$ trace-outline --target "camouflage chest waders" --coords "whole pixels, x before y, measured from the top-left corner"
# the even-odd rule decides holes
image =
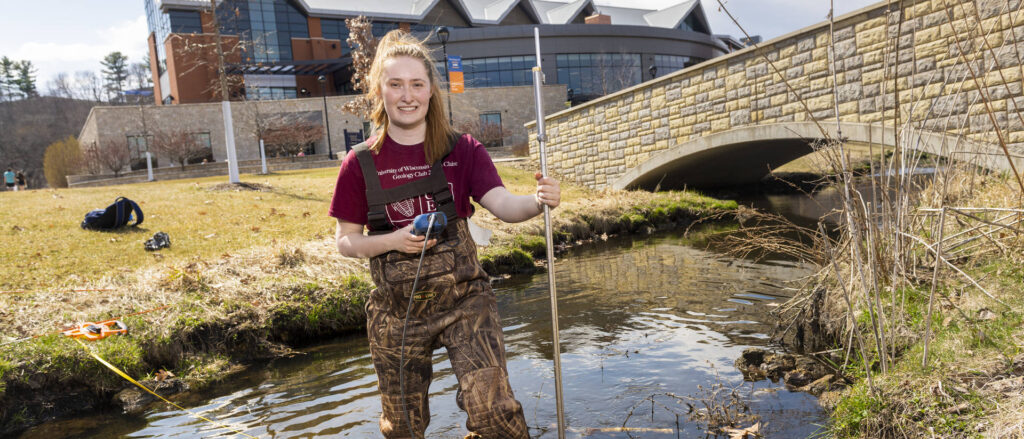
[[[386,204],[428,193],[433,195],[438,210],[451,219],[435,246],[427,250],[420,273],[417,292],[410,295],[420,255],[392,251],[370,259],[371,276],[376,286],[366,306],[368,336],[382,400],[381,432],[388,438],[407,438],[409,433],[403,412],[399,376],[403,322],[409,299],[413,300],[406,331],[405,350],[405,394],[410,418],[417,436],[422,438],[429,421],[428,390],[432,375],[432,351],[441,346],[445,347],[458,382],[457,405],[468,414],[467,429],[485,438],[529,438],[521,405],[514,397],[507,375],[503,337],[494,294],[486,274],[478,262],[475,244],[471,238],[466,220],[459,218],[440,160],[432,166],[430,176],[386,191],[381,188],[372,156],[363,144],[354,148],[366,182],[369,226],[376,231],[392,230],[385,213]]]

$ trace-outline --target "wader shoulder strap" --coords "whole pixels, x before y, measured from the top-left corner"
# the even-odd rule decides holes
[[[387,219],[386,207],[388,204],[426,194],[432,195],[438,210],[444,213],[450,220],[458,217],[454,201],[443,168],[444,157],[432,165],[430,175],[425,178],[388,189],[382,188],[374,161],[368,146],[365,142],[353,147],[362,171],[366,188],[366,197],[368,206],[367,223],[371,233],[383,233],[391,230],[393,226]],[[454,137],[448,153],[453,150],[459,137]]]

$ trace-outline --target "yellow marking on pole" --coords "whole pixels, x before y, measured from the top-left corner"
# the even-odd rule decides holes
[[[191,416],[211,423],[218,427],[229,430],[239,435],[254,439],[256,438],[232,427],[217,422],[198,414],[193,413],[158,394],[137,381],[118,368],[102,358],[91,349],[83,342],[77,338],[73,339],[80,344],[90,355],[102,364],[133,384],[178,409],[185,412]]]

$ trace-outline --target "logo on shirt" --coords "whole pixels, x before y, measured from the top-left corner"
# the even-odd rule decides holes
[[[437,211],[437,206],[432,194],[423,195],[391,203],[386,206],[386,212],[389,222],[398,227],[403,227],[412,221],[417,214]],[[449,190],[454,194],[454,185],[448,181]]]
[[[392,203],[390,206],[397,212],[403,216],[408,217],[413,215],[415,211],[415,205],[416,199],[412,198]]]

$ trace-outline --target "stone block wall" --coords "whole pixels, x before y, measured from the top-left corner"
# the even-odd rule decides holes
[[[842,122],[905,126],[962,136],[988,145],[998,145],[1000,136],[1014,154],[1024,153],[1024,120],[1019,109],[1024,103],[1021,91],[1024,50],[1024,14],[1016,13],[1022,0],[920,0],[901,10],[889,10],[887,1],[838,17],[831,32],[827,21],[703,63],[547,117],[546,122],[549,169],[564,178],[595,188],[605,188],[620,175],[649,159],[654,154],[701,137],[739,127],[813,120],[835,125],[836,113]],[[532,156],[537,157],[536,126],[528,123]],[[832,62],[830,55],[833,40],[835,56]],[[892,138],[881,140],[892,145]]]
[[[226,161],[225,137],[221,102],[211,103],[152,106],[131,106],[93,107],[79,135],[79,141],[85,147],[94,143],[125,141],[126,136],[140,136],[144,132],[151,134],[163,130],[178,130],[197,133],[209,132],[215,162]],[[363,119],[341,110],[354,96],[327,97],[326,103],[329,121],[323,121],[324,99],[312,98],[266,101],[231,102],[233,127],[237,156],[240,161],[259,159],[259,147],[256,127],[258,122],[271,119],[277,114],[289,114],[302,112],[319,114],[323,125],[329,125],[332,151],[343,156],[345,152],[344,130],[355,131],[363,128]],[[533,86],[470,88],[463,93],[451,95],[454,121],[479,120],[480,113],[501,113],[505,145],[527,142],[527,133],[524,123],[535,119]],[[550,114],[565,108],[566,90],[565,85],[548,85],[543,88],[545,113]],[[326,155],[328,151],[326,135],[315,147],[316,153]],[[159,167],[172,166],[169,159],[159,158]]]
[[[503,145],[510,146],[527,143],[528,135],[525,124],[536,119],[535,98],[532,86],[517,86],[513,87],[491,87],[475,89],[467,89],[465,94],[452,94],[453,119],[458,126],[460,121],[479,120],[480,114],[489,113],[500,113],[502,122]],[[562,84],[544,85],[542,91],[542,100],[544,107],[544,114],[552,114],[564,109],[567,96],[567,86]]]

